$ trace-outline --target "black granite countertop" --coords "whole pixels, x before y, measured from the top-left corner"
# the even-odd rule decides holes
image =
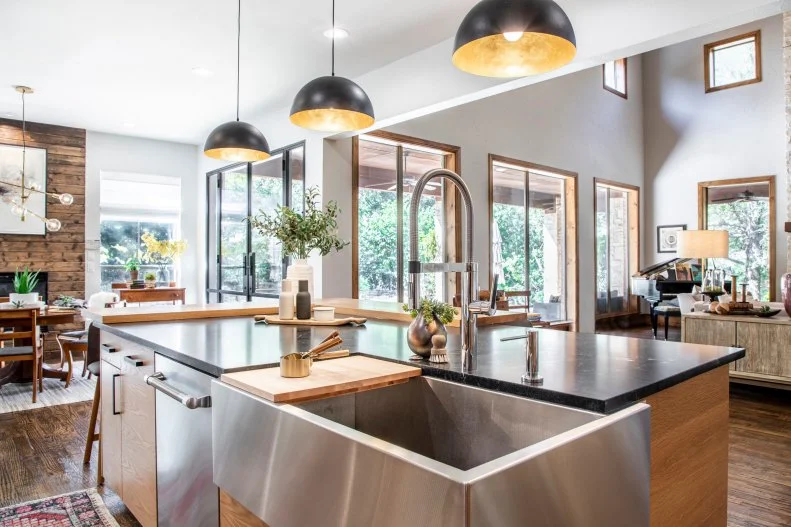
[[[743,357],[745,353],[742,348],[729,348],[547,330],[540,330],[540,374],[545,378],[542,386],[526,386],[520,381],[525,368],[525,340],[501,342],[500,338],[524,334],[525,328],[506,326],[479,328],[478,362],[473,373],[462,373],[460,352],[459,332],[449,332],[448,345],[449,364],[437,365],[426,361],[412,362],[406,340],[406,323],[370,320],[364,327],[337,327],[344,341],[343,348],[363,355],[422,366],[424,374],[476,386],[602,413],[612,413],[676,384]],[[305,351],[322,340],[335,328],[274,326],[255,324],[252,318],[228,318],[224,319],[138,323],[115,325],[96,324],[101,329],[151,348],[161,354],[215,377],[227,373],[279,365],[279,356],[294,351]]]

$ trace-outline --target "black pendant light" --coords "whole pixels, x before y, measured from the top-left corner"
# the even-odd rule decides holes
[[[336,132],[360,130],[372,126],[375,121],[373,107],[369,97],[359,85],[349,79],[335,75],[335,36],[333,31],[332,44],[332,72],[330,76],[322,76],[307,83],[297,94],[291,108],[290,119],[295,125],[308,129],[327,132]],[[332,27],[335,28],[335,0],[332,4]]]
[[[543,73],[559,68],[571,62],[576,54],[576,38],[569,18],[560,6],[552,0],[482,0],[466,15],[457,32],[452,60],[454,65],[465,72],[488,77],[518,77]]]
[[[240,161],[249,162],[263,160],[270,157],[270,151],[268,143],[264,135],[253,125],[239,120],[240,51],[241,9],[241,0],[238,1],[237,38],[237,71],[236,120],[227,122],[216,127],[209,135],[204,146],[204,153],[212,158],[230,161]]]

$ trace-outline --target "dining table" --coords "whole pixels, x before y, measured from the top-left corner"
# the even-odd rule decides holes
[[[52,326],[72,324],[82,321],[80,309],[50,307],[40,311],[37,317],[37,323],[43,334]],[[0,367],[0,386],[9,383],[17,383],[32,382],[33,376],[33,361],[11,361]],[[44,363],[43,368],[43,378],[54,378],[65,381],[68,371],[63,369],[62,366],[55,367]],[[33,344],[26,339],[15,343],[24,346]]]

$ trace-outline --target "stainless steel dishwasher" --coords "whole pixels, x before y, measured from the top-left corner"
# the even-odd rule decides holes
[[[212,377],[156,353],[155,360],[156,373],[146,378],[146,382],[156,389],[157,501],[159,527],[215,527],[219,525],[219,491],[213,480],[212,453],[212,414],[210,393]]]

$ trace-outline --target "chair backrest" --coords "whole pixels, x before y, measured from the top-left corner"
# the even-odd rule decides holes
[[[13,328],[13,331],[0,333],[0,340],[27,339],[36,340],[37,315],[38,311],[37,307],[32,309],[0,310],[0,327],[8,327]]]
[[[530,296],[531,292],[528,290],[523,291],[505,291],[505,295],[509,301],[510,307],[513,309],[523,309],[528,310],[530,301]],[[515,299],[513,304],[510,301],[511,299]]]

